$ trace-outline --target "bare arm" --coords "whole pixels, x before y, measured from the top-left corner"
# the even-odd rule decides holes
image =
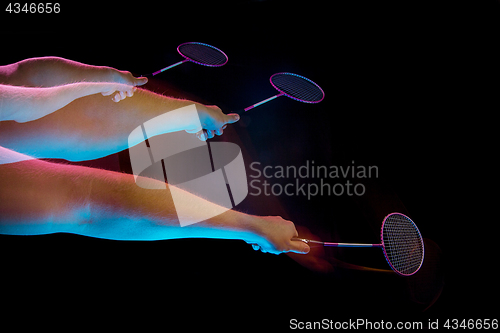
[[[147,78],[134,78],[130,72],[126,71],[120,71],[110,67],[104,66],[95,66],[86,64],[79,62],[58,57],[49,56],[26,59],[13,64],[0,66],[0,83],[10,85],[32,87],[50,87],[78,82],[113,82],[136,86],[142,85],[147,82]]]
[[[96,83],[101,82],[122,84],[107,87],[111,90],[96,89],[94,88],[95,93],[100,92],[107,96],[112,94],[117,91],[112,98],[116,102],[131,96],[129,86],[137,86],[144,85],[149,80],[146,78],[135,78],[129,71],[122,71],[106,66],[97,66],[89,65],[75,61],[62,58],[48,56],[50,57],[42,57],[26,59],[9,65],[0,66],[0,84],[4,85],[37,88],[46,88],[78,83]],[[84,95],[79,95],[79,97],[88,95],[91,93]],[[125,90],[118,90],[124,87]]]
[[[190,101],[176,99],[156,94],[146,90],[138,89],[132,98],[128,98],[118,103],[114,103],[111,99],[97,94],[77,99],[59,110],[35,121],[25,123],[7,122],[0,123],[0,145],[25,154],[40,158],[62,158],[74,161],[93,159],[109,155],[128,148],[128,136],[136,127],[153,118],[189,105],[195,105],[203,128],[222,134],[222,128],[225,124],[234,122],[239,119],[236,114],[226,115],[217,107],[209,107]],[[191,120],[181,119],[172,117],[169,122],[152,135],[156,135],[173,131],[184,130],[195,132],[200,130]]]
[[[136,88],[132,86],[128,86],[124,84],[108,83],[96,83],[76,83],[44,88],[38,88],[4,85],[0,85],[0,121],[7,120],[13,120],[20,123],[35,120],[41,118],[62,108],[70,103],[74,100],[89,95],[100,93],[104,95],[108,95],[117,90],[125,92],[126,96],[131,97]]]
[[[309,247],[304,243],[290,239],[298,235],[292,222],[284,220],[279,217],[258,217],[230,210],[207,220],[181,228],[176,217],[174,204],[168,190],[145,190],[136,185],[132,175],[123,174],[77,166],[56,164],[34,159],[15,163],[0,165],[0,233],[28,235],[61,232],[67,232],[95,237],[119,240],[152,240],[182,238],[208,238],[241,239],[251,243],[258,243],[265,251],[273,253],[290,252],[304,253],[309,251]],[[218,209],[217,205],[184,191],[182,204],[189,206],[193,213],[210,209]]]

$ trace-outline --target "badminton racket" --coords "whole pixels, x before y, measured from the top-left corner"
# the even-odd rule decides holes
[[[281,96],[285,96],[298,101],[306,103],[320,103],[324,98],[324,93],[320,86],[309,79],[296,74],[285,72],[273,74],[270,78],[270,83],[279,92],[278,94],[268,98],[241,110],[233,111],[240,115],[254,108],[277,98]],[[206,134],[206,129],[202,131]]]
[[[145,76],[149,77],[157,75],[167,70],[189,61],[201,65],[211,67],[219,67],[224,65],[227,63],[228,59],[227,55],[219,49],[213,46],[207,44],[195,42],[189,42],[187,43],[180,44],[177,48],[178,53],[185,59],[176,63],[171,65]]]
[[[424,245],[422,237],[418,228],[414,222],[408,217],[399,213],[391,213],[384,218],[381,230],[381,244],[375,244],[341,243],[324,242],[299,238],[294,238],[291,240],[302,241],[308,244],[317,244],[328,247],[377,247],[382,248],[385,257],[392,270],[402,276],[409,276],[415,274],[420,268],[423,262],[424,256]]]
[[[285,96],[300,102],[309,103],[320,103],[324,98],[324,93],[319,85],[307,78],[293,73],[282,72],[274,74],[270,77],[270,83],[279,92],[278,94],[252,105],[242,110],[236,112],[241,115],[241,114],[263,104],[282,96]]]

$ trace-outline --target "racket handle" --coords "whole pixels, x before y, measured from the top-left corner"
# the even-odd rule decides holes
[[[311,240],[302,238],[293,238],[290,240],[295,241],[301,241],[307,244],[312,243],[324,245],[324,242]]]

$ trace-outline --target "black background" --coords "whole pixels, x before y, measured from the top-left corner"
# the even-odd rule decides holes
[[[227,65],[216,69],[186,63],[154,78],[146,88],[169,95],[178,94],[221,107],[225,112],[246,107],[275,93],[268,80],[273,73],[286,71],[304,75],[319,84],[325,92],[325,100],[315,106],[281,98],[250,111],[219,140],[235,141],[243,148],[247,171],[251,160],[267,165],[302,165],[308,160],[320,165],[377,165],[380,178],[366,182],[367,194],[361,198],[325,196],[308,199],[302,196],[273,198],[249,196],[236,208],[256,215],[281,215],[326,240],[376,242],[382,217],[393,211],[402,211],[416,222],[429,245],[425,273],[411,280],[384,273],[356,271],[340,268],[327,275],[311,271],[284,255],[275,256],[254,252],[247,244],[238,241],[184,240],[153,242],[116,242],[62,234],[31,237],[1,236],[0,241],[6,306],[26,323],[70,324],[143,325],[160,324],[166,329],[178,326],[206,328],[217,327],[287,329],[291,318],[307,321],[329,319],[418,320],[486,318],[497,316],[495,304],[499,289],[493,281],[497,262],[493,244],[498,218],[485,212],[496,204],[495,129],[498,91],[496,73],[499,2],[486,2],[480,7],[461,2],[269,1],[214,1],[149,4],[140,3],[63,3],[59,15],[1,13],[1,64],[5,64],[36,56],[55,55],[95,65],[106,65],[140,74],[149,73],[181,59],[175,49],[181,42],[198,41],[219,47],[230,57]],[[327,250],[327,254],[347,262],[379,268],[388,268],[379,249]],[[121,169],[127,168],[123,153],[99,163],[101,167],[121,159]],[[5,313],[2,320],[13,318]]]

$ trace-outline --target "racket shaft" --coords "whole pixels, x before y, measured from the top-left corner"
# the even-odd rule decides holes
[[[169,69],[179,65],[189,60],[186,59],[184,60],[183,60],[179,62],[164,68],[153,73],[151,74],[154,76],[163,72]]]
[[[315,244],[319,244],[324,246],[333,247],[382,247],[382,244],[370,244],[350,243],[340,243],[326,242],[311,240],[299,238],[292,238],[292,240],[297,241],[302,241],[308,244],[310,243]]]
[[[382,244],[368,244],[350,243],[339,243],[323,242],[324,247],[325,246],[334,247],[382,247]]]
[[[279,93],[281,94],[278,94],[262,101],[246,108],[244,110],[245,112],[263,104],[272,100],[285,94],[283,93]]]

